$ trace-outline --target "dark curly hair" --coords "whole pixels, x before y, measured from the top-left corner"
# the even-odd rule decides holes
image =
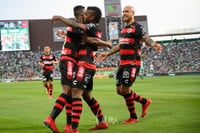
[[[81,13],[84,8],[85,10],[85,7],[80,5],[76,6],[75,6],[73,10],[74,10],[74,16],[78,16],[80,13],[80,11]]]
[[[99,23],[102,16],[102,12],[101,11],[98,7],[94,6],[89,6],[91,7],[87,7],[87,10],[91,10],[92,12],[92,16],[93,14],[94,18],[93,22],[95,23]]]

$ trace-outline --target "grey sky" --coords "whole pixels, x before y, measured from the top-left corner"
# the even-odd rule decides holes
[[[200,0],[121,0],[122,8],[127,5],[132,5],[136,11],[136,15],[147,15],[148,20],[149,34],[152,35],[158,34],[169,33],[195,31],[200,31],[200,18],[198,14],[200,13]],[[35,19],[50,19],[54,15],[61,15],[67,17],[73,17],[73,7],[77,5],[92,6],[97,6],[101,8],[104,16],[104,0],[0,0],[1,7],[0,10],[0,20],[4,20]]]

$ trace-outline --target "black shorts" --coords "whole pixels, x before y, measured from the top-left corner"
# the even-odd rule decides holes
[[[95,70],[86,68],[82,66],[78,66],[78,69],[76,74],[73,80],[73,87],[76,88],[77,88],[85,90],[92,90],[93,88],[93,77],[96,71]]]
[[[43,77],[42,78],[43,82],[47,82],[50,81],[48,80],[53,81],[53,71],[51,70],[45,70],[47,71],[43,72]]]
[[[70,60],[62,60],[59,62],[59,66],[61,74],[61,84],[63,85],[67,85],[72,86],[73,76],[75,76],[75,75],[77,68],[77,64]]]
[[[119,67],[116,77],[116,86],[124,85],[127,86],[132,86],[132,85],[134,82],[136,78],[137,73],[139,73],[140,66],[130,65],[122,65],[124,66],[119,66]]]

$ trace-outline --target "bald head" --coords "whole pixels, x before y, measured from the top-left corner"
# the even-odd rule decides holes
[[[124,9],[130,10],[133,14],[135,14],[135,10],[133,6],[127,5],[129,6],[125,6]]]
[[[123,21],[127,23],[128,25],[134,22],[134,18],[135,12],[134,8],[131,6],[125,6],[123,10]]]

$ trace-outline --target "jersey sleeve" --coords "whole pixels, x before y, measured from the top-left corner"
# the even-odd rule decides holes
[[[76,38],[80,40],[81,40],[80,37],[83,33],[79,30],[81,29],[79,29],[68,27],[67,30],[67,36],[72,38]]]
[[[145,35],[146,35],[146,32],[144,30],[144,26],[140,25],[139,25],[138,29],[139,27],[139,32],[138,33],[141,38]]]

